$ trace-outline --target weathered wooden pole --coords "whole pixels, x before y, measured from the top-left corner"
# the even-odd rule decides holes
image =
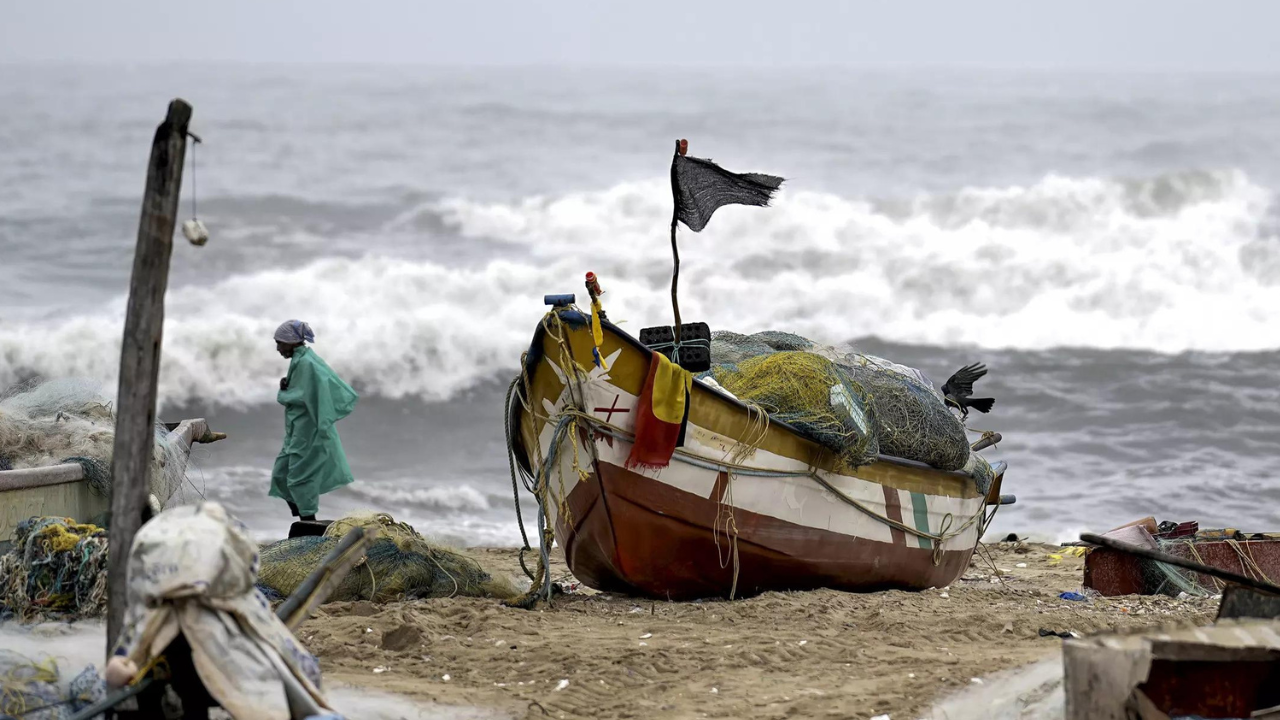
[[[169,104],[167,116],[154,135],[142,208],[124,329],[116,409],[117,418],[112,463],[112,507],[109,540],[109,580],[107,650],[109,655],[122,628],[127,601],[127,565],[132,541],[141,524],[148,496],[150,468],[154,450],[158,371],[160,365],[164,304],[192,106],[178,98]]]

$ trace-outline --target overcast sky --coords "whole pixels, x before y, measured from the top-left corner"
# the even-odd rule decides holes
[[[1280,70],[1280,2],[1269,0],[970,0],[857,2],[850,0],[471,0],[270,0],[0,0],[0,62],[125,62],[186,61],[415,63],[461,65],[571,64],[576,65],[790,65],[1055,67],[1172,70]]]

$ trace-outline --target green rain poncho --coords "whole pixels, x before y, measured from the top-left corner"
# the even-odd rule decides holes
[[[345,382],[311,349],[303,346],[294,350],[287,377],[287,390],[278,391],[277,401],[285,407],[286,430],[283,447],[273,466],[270,496],[283,499],[296,505],[300,515],[314,515],[318,510],[319,496],[354,481],[335,426],[337,422],[352,412],[358,398],[357,393]]]

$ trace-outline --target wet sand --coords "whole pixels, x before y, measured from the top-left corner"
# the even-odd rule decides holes
[[[436,599],[377,606],[363,602],[330,604],[300,629],[299,638],[320,657],[326,681],[379,689],[483,713],[518,718],[870,717],[887,714],[896,720],[926,716],[935,701],[975,684],[972,679],[1043,660],[1059,650],[1061,639],[1039,636],[1040,628],[1085,634],[1160,625],[1210,622],[1216,611],[1216,600],[1157,597],[1094,598],[1082,603],[1058,599],[1059,592],[1080,589],[1083,560],[1067,556],[1055,565],[1053,546],[1002,543],[976,555],[966,575],[948,588],[912,593],[898,591],[859,595],[832,591],[769,593],[748,600],[675,603],[641,600],[583,590],[529,611],[506,608],[494,601],[469,598]],[[514,549],[483,549],[473,551],[492,570],[519,573]],[[569,577],[562,560],[555,557],[553,578]]]

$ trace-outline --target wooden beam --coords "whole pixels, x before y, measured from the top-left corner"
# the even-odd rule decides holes
[[[25,489],[77,482],[84,479],[84,467],[77,463],[69,463],[60,465],[0,471],[0,492]]]
[[[192,108],[182,99],[170,102],[165,120],[157,128],[153,140],[142,207],[123,337],[117,401],[117,419],[112,464],[113,491],[110,534],[107,651],[109,656],[121,630],[127,602],[127,564],[133,539],[141,523],[148,496],[148,478],[155,441],[155,418],[165,296]]]

